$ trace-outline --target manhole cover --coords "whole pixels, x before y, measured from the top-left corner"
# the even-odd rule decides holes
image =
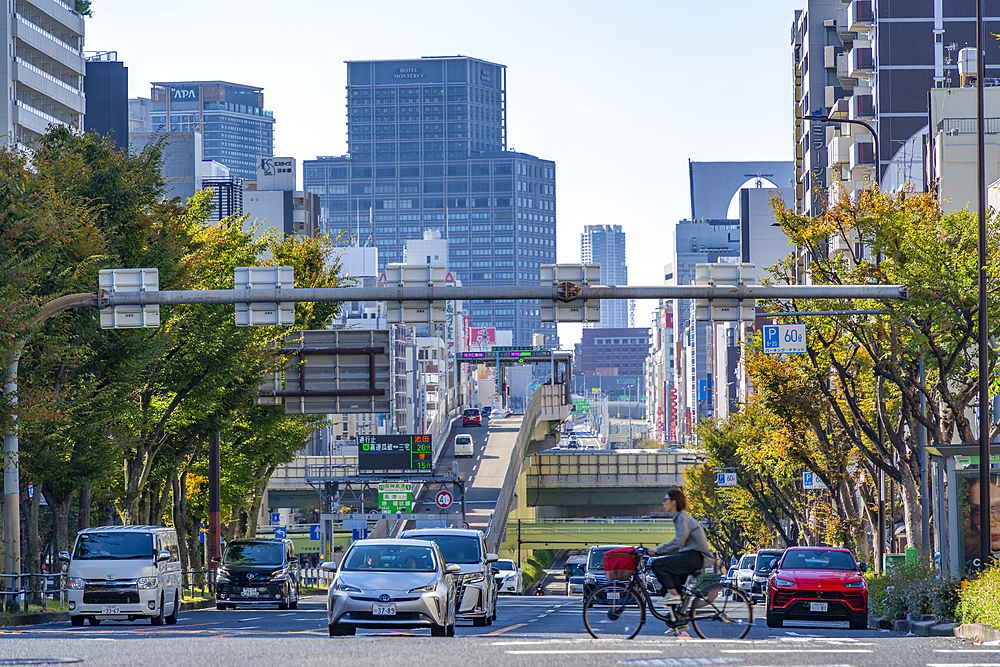
[[[721,657],[697,657],[695,658],[651,658],[626,660],[618,661],[618,664],[644,666],[677,666],[700,665],[715,665],[739,663],[744,662],[744,659]]]
[[[72,658],[46,657],[48,658],[14,658],[0,659],[0,666],[5,665],[33,665],[56,664],[69,664],[82,662],[82,659]]]

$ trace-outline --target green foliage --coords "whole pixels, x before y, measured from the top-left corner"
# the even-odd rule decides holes
[[[956,620],[961,623],[981,623],[1000,628],[1000,565],[996,565],[980,573],[976,578],[969,581],[959,592],[960,598]]]
[[[540,580],[544,575],[544,570],[552,564],[553,560],[553,553],[548,550],[536,550],[532,556],[526,559],[522,566],[523,573],[522,578],[524,587],[526,587],[531,583]]]
[[[871,574],[866,577],[868,586],[869,608],[871,615],[883,616],[890,620],[904,619],[909,615],[933,614],[936,618],[942,621],[955,618],[959,598],[960,584],[959,580],[947,577],[938,579],[931,568],[924,564],[910,563],[896,563],[889,567],[886,572],[880,575]]]

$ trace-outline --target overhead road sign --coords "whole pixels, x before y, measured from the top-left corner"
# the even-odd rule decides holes
[[[576,300],[583,287],[599,284],[600,278],[600,268],[598,264],[579,264],[567,265],[545,264],[540,267],[540,281],[543,286],[551,286],[556,296],[552,298],[540,300],[540,313],[542,322],[600,322],[600,300]]]
[[[418,285],[427,290],[426,300],[399,300],[398,308],[387,308],[387,320],[389,324],[407,324],[445,322],[447,318],[445,301],[454,299],[446,294],[454,289],[455,281],[445,267],[426,265],[415,265],[394,263],[388,265],[385,271],[380,276],[377,284],[383,295],[376,300],[390,300],[385,297],[395,288],[400,297],[405,287]],[[443,290],[447,291],[440,300],[434,298]]]
[[[701,263],[696,265],[695,284],[712,287],[721,286],[744,287],[756,284],[756,265],[750,264]],[[696,304],[696,321],[755,321],[755,299],[727,298],[714,298],[706,300],[699,299]]]
[[[409,482],[378,483],[378,506],[382,512],[393,513],[408,513],[413,511],[413,484]]]
[[[145,293],[158,291],[158,269],[107,269],[99,271],[99,287],[109,297],[119,291]],[[160,323],[159,305],[119,305],[101,311],[101,328],[147,328],[158,327]]]
[[[254,302],[235,303],[235,322],[237,326],[293,326],[295,317],[294,302],[282,301],[281,295],[294,288],[294,268],[289,265],[279,267],[236,267],[235,272],[235,291],[247,293],[255,289],[272,290],[275,294],[275,301],[266,303]]]
[[[762,350],[764,354],[775,354],[806,353],[806,324],[788,324],[766,325],[762,326]]]
[[[433,460],[433,449],[430,435],[426,434],[408,435],[372,435],[358,436],[359,455],[358,460],[359,472],[386,471],[413,471],[426,472],[432,470]]]
[[[279,404],[284,401],[286,414],[354,414],[387,413],[391,412],[389,348],[390,340],[389,330],[327,330],[295,331],[287,337],[280,352],[289,356],[284,366],[258,387],[258,404]]]

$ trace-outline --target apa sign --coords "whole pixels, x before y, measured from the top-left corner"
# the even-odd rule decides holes
[[[171,87],[171,99],[174,101],[198,101],[199,97],[199,89],[196,85],[189,87]]]

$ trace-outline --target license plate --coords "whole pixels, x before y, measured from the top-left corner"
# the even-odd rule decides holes
[[[606,593],[606,598],[610,600],[616,600],[620,599],[620,593],[616,591],[610,591]]]
[[[394,604],[379,604],[375,603],[377,604],[373,604],[373,615],[383,615],[387,616],[394,615],[396,613]]]
[[[102,614],[107,615],[116,615],[120,614],[120,607],[115,606],[106,605],[102,607]]]
[[[259,591],[255,588],[243,588],[241,594],[244,597],[255,597],[259,596]]]
[[[828,602],[810,602],[810,612],[828,612]]]

